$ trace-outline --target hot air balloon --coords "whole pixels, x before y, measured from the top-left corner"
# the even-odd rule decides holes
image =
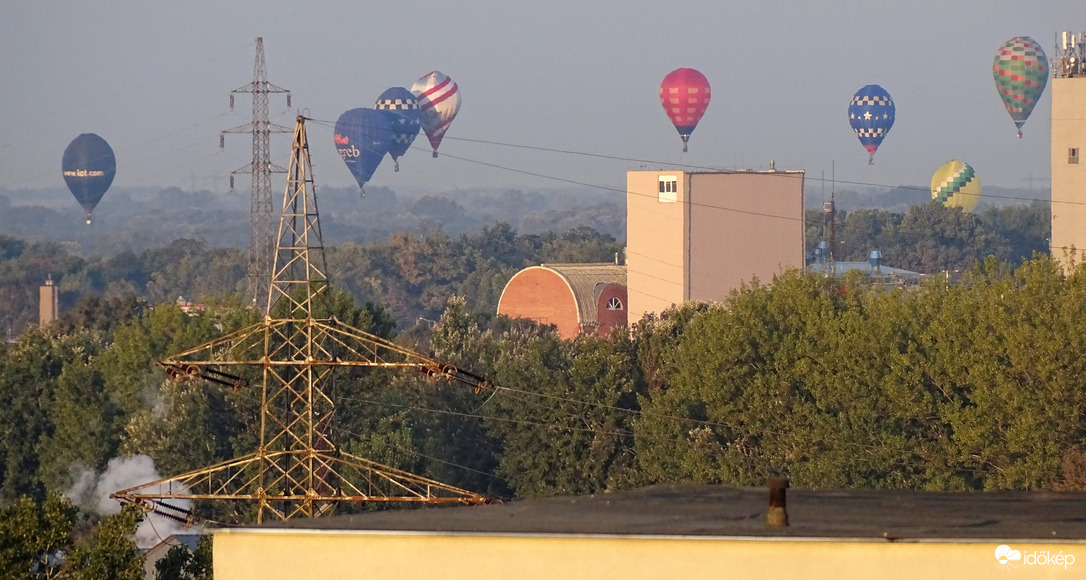
[[[78,136],[69,143],[62,155],[62,175],[70,191],[86,213],[86,224],[91,224],[92,220],[91,215],[94,209],[110,186],[116,174],[116,160],[113,150],[105,140],[96,134],[86,133]]]
[[[1016,37],[1007,41],[997,52],[993,62],[993,75],[997,90],[1018,130],[1017,137],[1022,138],[1021,129],[1046,87],[1049,71],[1048,60],[1040,45],[1030,37]]]
[[[873,157],[881,143],[892,127],[895,117],[895,106],[888,92],[879,85],[866,85],[857,91],[852,98],[848,109],[849,121],[852,128],[863,146],[869,153],[869,164],[873,164]]]
[[[960,160],[952,160],[939,167],[933,175],[931,183],[932,199],[940,202],[949,207],[960,207],[965,213],[971,213],[979,202],[981,191],[981,184],[972,166]]]
[[[695,69],[679,68],[666,75],[660,86],[660,101],[683,141],[683,152],[687,152],[687,141],[708,107],[711,96],[711,88],[705,76]]]
[[[419,79],[414,83],[411,90],[417,99],[421,115],[420,119],[422,128],[426,134],[433,148],[433,157],[438,157],[437,150],[445,133],[459,111],[460,105],[460,97],[457,84],[449,77],[438,71],[432,71]]]
[[[344,112],[336,122],[334,136],[335,144],[339,153],[361,188],[370,180],[389,148],[392,141],[392,129],[387,114],[368,108],[356,108]]]
[[[392,134],[392,141],[389,147],[389,152],[395,163],[395,171],[399,171],[398,158],[407,152],[420,130],[420,114],[417,100],[410,90],[402,87],[392,87],[383,92],[378,98],[374,108],[387,116],[390,122]]]

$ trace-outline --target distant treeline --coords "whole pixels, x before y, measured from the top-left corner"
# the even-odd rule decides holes
[[[585,226],[618,239],[625,238],[625,198],[620,193],[573,189],[524,191],[515,189],[470,189],[431,193],[399,193],[384,187],[367,188],[364,199],[355,188],[319,188],[315,191],[326,245],[359,244],[380,241],[395,233],[458,235],[477,232],[486,225],[505,221],[521,234],[541,234],[548,231],[562,231]],[[96,209],[92,226],[83,225],[83,211],[66,190],[0,190],[0,233],[33,242],[48,241],[65,245],[71,253],[83,256],[104,256],[160,248],[173,240],[185,238],[197,240],[209,248],[248,247],[250,229],[250,194],[247,188],[219,194],[208,191],[186,191],[173,187],[159,190],[118,188],[108,192]],[[277,228],[282,189],[273,190],[273,231]]]

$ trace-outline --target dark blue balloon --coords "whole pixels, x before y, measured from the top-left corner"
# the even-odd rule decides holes
[[[86,133],[78,136],[67,146],[62,157],[62,175],[72,194],[84,209],[87,216],[87,223],[91,224],[91,215],[94,209],[110,186],[116,174],[116,160],[113,150],[104,139],[94,133]]]
[[[387,116],[382,112],[367,108],[356,108],[344,112],[339,118],[335,127],[335,145],[341,157],[361,188],[370,180],[389,148],[392,141],[391,125]]]
[[[873,155],[893,125],[895,117],[895,106],[892,99],[887,91],[878,85],[866,85],[856,92],[850,103],[848,111],[850,124],[862,144],[869,153],[869,163],[873,163]]]
[[[395,161],[407,152],[420,130],[420,111],[416,98],[411,91],[403,87],[393,87],[386,90],[378,97],[374,108],[386,114],[390,121],[392,132],[392,142],[389,148],[390,154]]]

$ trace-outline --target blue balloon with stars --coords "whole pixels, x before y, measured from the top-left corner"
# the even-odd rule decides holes
[[[866,85],[854,94],[849,106],[848,112],[850,125],[864,147],[869,153],[869,164],[873,164],[873,156],[893,125],[895,117],[895,106],[889,93],[879,85]]]

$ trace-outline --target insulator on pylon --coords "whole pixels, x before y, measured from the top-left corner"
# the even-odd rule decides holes
[[[287,108],[289,109],[291,106],[291,94],[288,93],[287,96]]]
[[[201,376],[204,380],[235,389],[239,388],[243,381],[241,377],[210,368],[205,368]]]

